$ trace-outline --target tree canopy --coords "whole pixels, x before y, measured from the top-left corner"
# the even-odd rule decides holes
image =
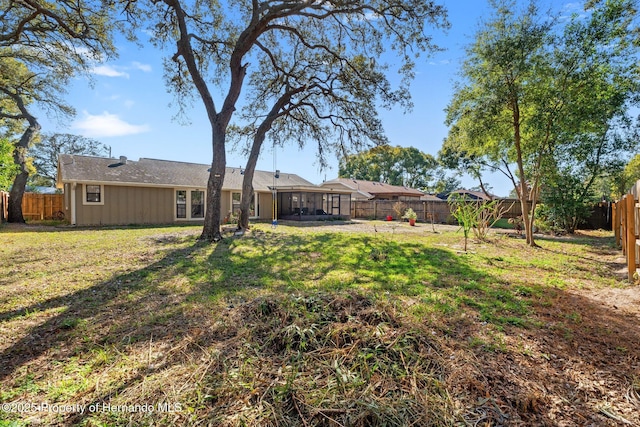
[[[615,137],[619,123],[625,122],[627,109],[636,101],[638,76],[634,58],[637,51],[632,26],[635,13],[632,0],[609,0],[589,10],[586,18],[575,15],[566,23],[540,12],[535,2],[531,2],[526,9],[519,10],[513,1],[491,1],[495,15],[481,27],[468,51],[462,72],[463,81],[457,85],[455,94],[447,109],[447,123],[452,127],[442,150],[451,159],[457,159],[459,166],[479,170],[483,167],[502,172],[510,179],[522,204],[527,242],[533,246],[533,224],[536,206],[545,177],[551,177],[553,171],[576,167],[589,167],[600,172],[606,158],[611,158],[621,140]]]
[[[430,190],[434,188],[439,165],[435,158],[429,154],[424,153],[413,147],[394,147],[387,145],[381,145],[362,152],[345,156],[340,159],[339,166],[339,176],[343,177],[387,183],[393,185],[401,185],[424,190]]]
[[[213,157],[207,193],[207,207],[202,238],[212,240],[220,239],[220,199],[226,161],[227,139],[235,109],[242,109],[244,118],[254,117],[249,126],[238,131],[249,139],[249,161],[256,159],[265,136],[270,129],[277,127],[277,138],[281,143],[313,141],[318,144],[321,162],[325,152],[367,138],[382,139],[381,124],[376,114],[377,106],[410,105],[408,84],[413,76],[414,59],[420,54],[436,49],[427,33],[428,27],[447,26],[445,8],[432,2],[387,0],[371,1],[290,1],[252,2],[236,0],[225,3],[198,2],[189,3],[177,0],[153,1],[157,8],[151,15],[159,17],[154,26],[156,43],[178,45],[175,54],[165,62],[167,79],[181,106],[190,102],[196,93],[203,103],[211,124]],[[393,67],[400,73],[401,82],[395,89],[385,76]],[[384,61],[384,54],[395,51],[397,59],[395,68]],[[247,165],[245,178],[253,172],[252,164]],[[240,101],[243,90],[247,95]]]
[[[10,135],[15,144],[13,158],[19,169],[12,186],[9,204],[9,222],[24,222],[21,205],[23,195],[29,174],[27,151],[37,139],[40,127],[37,117],[32,113],[34,104],[56,117],[67,117],[74,113],[73,108],[66,103],[63,97],[68,81],[79,72],[87,71],[95,62],[116,54],[110,33],[116,22],[111,15],[113,3],[96,0],[60,0],[56,1],[36,0],[0,1],[0,13],[2,17],[0,24],[0,103],[3,107],[0,112],[4,133]]]
[[[38,180],[39,185],[53,186],[57,178],[57,172],[58,158],[59,154],[66,154],[96,156],[109,156],[109,147],[97,140],[78,135],[68,134],[50,134],[46,133],[41,136],[41,141],[28,151],[37,175],[33,178]]]
[[[13,163],[13,144],[6,138],[0,138],[0,190],[5,191],[9,189],[18,170],[17,166]]]

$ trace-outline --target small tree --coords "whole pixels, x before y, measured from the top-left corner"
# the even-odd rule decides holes
[[[462,227],[464,235],[464,251],[467,253],[468,239],[471,229],[477,225],[478,217],[478,204],[459,194],[451,194],[448,199],[448,202],[450,206],[451,215],[457,220],[458,224]]]
[[[396,218],[401,218],[404,213],[406,209],[406,204],[400,201],[398,201],[393,204],[392,208],[396,215]]]
[[[450,207],[451,214],[462,228],[464,233],[464,250],[466,253],[468,238],[472,229],[477,239],[481,241],[486,241],[488,231],[504,214],[507,211],[500,200],[487,201],[482,201],[471,200],[466,197],[459,194],[451,194],[448,200]]]
[[[511,207],[506,208],[501,200],[493,200],[489,202],[483,202],[480,206],[477,217],[477,223],[474,229],[474,233],[477,238],[482,241],[486,241],[489,229],[493,227],[515,203],[512,203]]]

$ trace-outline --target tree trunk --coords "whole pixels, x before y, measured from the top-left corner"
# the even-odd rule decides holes
[[[244,174],[242,188],[240,207],[240,212],[238,222],[238,230],[247,230],[249,227],[249,219],[251,202],[254,196],[254,191],[252,183],[256,165],[258,156],[256,154],[255,159],[254,159],[252,154],[248,159]]]
[[[270,130],[274,122],[279,116],[284,107],[290,102],[293,96],[301,92],[308,87],[302,86],[294,88],[287,86],[285,92],[280,96],[256,131],[251,150],[244,173],[241,201],[240,210],[240,217],[238,223],[238,229],[248,230],[249,222],[250,205],[254,193],[252,183],[255,170],[261,148],[266,137],[266,133]]]
[[[247,230],[249,226],[250,205],[254,195],[253,180],[255,170],[262,144],[265,138],[265,133],[261,132],[259,128],[258,132],[254,138],[251,151],[244,172],[241,199],[239,220],[238,221],[238,229]]]
[[[221,195],[226,169],[225,134],[223,127],[217,126],[212,126],[212,135],[213,157],[208,181],[207,190],[206,208],[203,231],[199,239],[215,242],[220,241],[222,237],[220,226],[221,222]]]
[[[480,173],[478,173],[478,178],[480,187],[482,191],[489,199],[489,200],[493,201],[493,197],[486,189]]]
[[[529,209],[528,201],[531,195],[527,188],[527,182],[523,158],[520,129],[520,114],[518,101],[516,97],[512,102],[512,114],[514,133],[514,143],[516,150],[517,157],[518,177],[520,181],[520,187],[519,194],[521,203],[523,222],[525,229],[526,243],[531,246],[537,246],[534,240],[533,233],[533,222],[534,218],[531,211]]]
[[[40,125],[34,117],[27,113],[29,125],[21,137],[13,152],[14,163],[19,166],[19,173],[15,178],[10,192],[8,204],[8,222],[13,223],[24,223],[25,221],[22,210],[22,201],[26,186],[27,180],[29,176],[29,172],[27,168],[27,150],[35,136],[40,131]]]
[[[21,170],[15,178],[10,193],[8,203],[8,222],[13,223],[25,223],[25,220],[23,216],[22,205],[23,196],[25,191],[27,181],[29,174],[25,169],[21,167]]]

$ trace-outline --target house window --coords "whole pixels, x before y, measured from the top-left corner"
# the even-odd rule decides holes
[[[241,193],[237,192],[232,192],[232,213],[234,214],[238,214],[240,209],[241,199]]]
[[[187,191],[183,190],[177,190],[176,193],[176,218],[185,219],[187,214],[186,210],[187,202]]]
[[[205,215],[205,190],[175,190],[175,219],[180,220],[190,220],[203,219]]]
[[[204,218],[204,191],[195,190],[191,192],[191,218]]]
[[[99,185],[87,185],[86,190],[86,201],[89,202],[97,203],[101,202],[101,189]]]
[[[231,192],[231,212],[235,215],[239,215],[240,211],[241,199],[241,192]],[[258,218],[260,210],[258,200],[259,202],[259,195],[256,193],[254,193],[254,197],[250,203],[249,210],[249,216],[252,218]]]
[[[254,197],[250,205],[250,214],[249,212],[250,217],[258,217],[259,215],[258,195],[259,194],[254,194]]]
[[[104,205],[104,185],[86,184],[82,187],[84,188],[83,201],[83,205]]]

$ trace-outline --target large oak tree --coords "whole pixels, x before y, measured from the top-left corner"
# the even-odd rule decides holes
[[[115,2],[98,0],[1,0],[0,5],[0,66],[2,73],[0,84],[0,102],[3,107],[0,113],[2,121],[3,132],[11,134],[15,146],[13,158],[19,170],[12,186],[9,202],[9,222],[24,222],[21,205],[29,172],[26,166],[27,150],[35,142],[41,127],[33,111],[35,105],[53,115],[65,117],[73,113],[73,109],[64,102],[65,87],[73,76],[89,70],[95,63],[115,53],[111,35],[111,31],[116,22],[111,14]],[[14,135],[19,128],[21,136]]]
[[[412,77],[415,56],[435,49],[427,32],[430,26],[446,26],[445,10],[434,2],[387,0],[366,1],[344,0],[265,1],[189,2],[178,0],[155,0],[155,15],[161,17],[155,26],[155,40],[162,44],[176,43],[175,55],[167,62],[167,77],[180,102],[189,101],[195,91],[203,103],[211,125],[213,154],[207,192],[207,207],[202,239],[220,240],[221,193],[226,163],[227,141],[235,110],[245,107],[245,119],[254,118],[248,125],[240,122],[241,133],[249,137],[249,162],[244,175],[252,172],[266,134],[271,128],[279,141],[314,141],[322,153],[338,145],[360,141],[370,136],[376,141],[383,138],[376,112],[377,102],[386,105],[409,103],[408,82]],[[389,66],[383,58],[388,50],[398,53],[395,69],[400,73],[400,83],[394,91],[386,77]],[[248,201],[252,190],[245,185],[244,196]],[[240,97],[244,89],[247,97]]]

